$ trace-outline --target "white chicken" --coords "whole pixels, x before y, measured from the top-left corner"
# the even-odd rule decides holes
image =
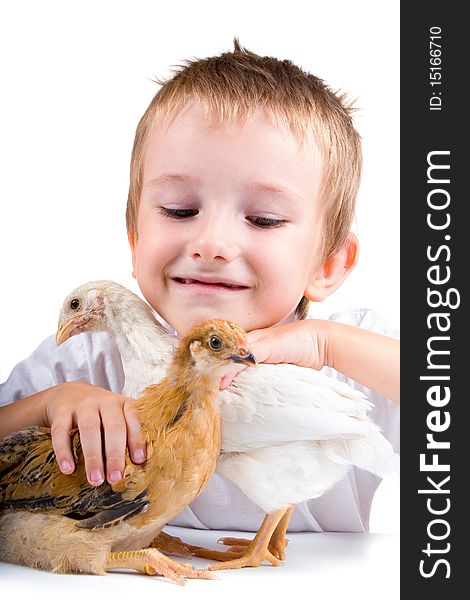
[[[222,420],[222,451],[217,462],[217,472],[237,485],[247,496],[268,514],[253,541],[224,538],[223,542],[235,546],[225,553],[187,545],[163,536],[161,548],[223,561],[219,564],[211,565],[211,569],[257,566],[265,559],[278,566],[284,558],[285,535],[290,517],[296,504],[320,496],[342,478],[353,465],[383,477],[395,469],[393,448],[367,415],[370,405],[363,394],[347,385],[314,370],[291,365],[259,364],[258,368],[241,371],[228,388],[220,392],[220,412]],[[130,290],[111,281],[94,281],[76,288],[65,300],[60,315],[57,344],[80,332],[106,330],[113,333],[122,360],[125,379],[123,394],[133,397],[147,385],[161,380],[172,357],[176,339],[157,322],[150,307]]]

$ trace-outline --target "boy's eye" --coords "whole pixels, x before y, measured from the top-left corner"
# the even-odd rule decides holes
[[[183,219],[191,217],[197,215],[199,211],[196,209],[175,209],[163,207],[159,207],[159,212],[165,216],[176,219]]]
[[[284,226],[287,222],[285,220],[258,216],[247,216],[245,219],[254,225],[260,228],[275,228]]]

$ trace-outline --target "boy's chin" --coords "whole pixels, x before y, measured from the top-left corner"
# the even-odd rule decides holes
[[[217,319],[229,320],[234,322],[246,330],[248,330],[249,324],[247,317],[243,318],[238,314],[233,314],[229,311],[220,311],[212,309],[208,310],[200,310],[192,312],[188,311],[183,315],[181,315],[169,321],[165,319],[175,330],[180,337],[185,336],[194,326],[199,324],[206,320]]]
[[[254,330],[261,329],[289,322],[295,320],[295,311],[282,320],[271,323],[258,319],[254,319],[247,316],[228,312],[210,310],[206,311],[202,310],[191,314],[189,312],[182,317],[175,319],[175,323],[167,321],[173,328],[180,337],[185,336],[194,326],[199,324],[204,321],[214,319],[222,319],[234,322],[248,332]]]
[[[205,315],[195,316],[191,318],[188,317],[182,320],[179,320],[177,327],[170,323],[175,330],[178,336],[182,337],[186,335],[193,327],[207,320],[216,319],[224,319],[236,322],[239,325],[244,328],[243,324],[240,323],[236,320],[227,316],[217,316],[212,314],[210,315]]]

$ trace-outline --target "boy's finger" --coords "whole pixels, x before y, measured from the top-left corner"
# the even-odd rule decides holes
[[[61,472],[67,475],[72,473],[75,469],[75,465],[71,450],[70,434],[69,434],[72,427],[71,417],[67,422],[66,420],[52,423],[51,426],[51,435],[54,452]]]
[[[240,372],[246,369],[246,365],[238,364],[234,365],[228,373],[222,377],[221,382],[219,387],[222,390],[228,387],[236,375]]]
[[[101,419],[104,432],[106,463],[106,475],[107,481],[111,484],[120,480],[123,475],[125,464],[125,455],[127,436],[127,431],[126,422],[120,405],[114,403],[101,409]]]
[[[134,410],[132,407],[130,402],[126,402],[124,406],[124,411],[127,427],[127,442],[132,460],[135,463],[143,463],[146,459],[146,445],[140,440],[140,423]]]
[[[101,419],[99,413],[86,413],[82,414],[78,417],[77,422],[80,434],[80,438],[85,464],[85,468],[88,480],[90,484],[96,486],[101,485],[104,481],[104,472],[102,456]]]
[[[251,351],[254,355],[258,363],[261,363],[265,361],[270,357],[273,343],[272,340],[261,338],[253,341],[247,340]]]

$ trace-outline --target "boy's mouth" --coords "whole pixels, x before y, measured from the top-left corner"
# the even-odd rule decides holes
[[[173,280],[179,284],[187,286],[211,289],[221,289],[233,291],[240,291],[248,289],[248,286],[243,285],[227,281],[214,279],[200,279],[181,277],[174,277]]]

